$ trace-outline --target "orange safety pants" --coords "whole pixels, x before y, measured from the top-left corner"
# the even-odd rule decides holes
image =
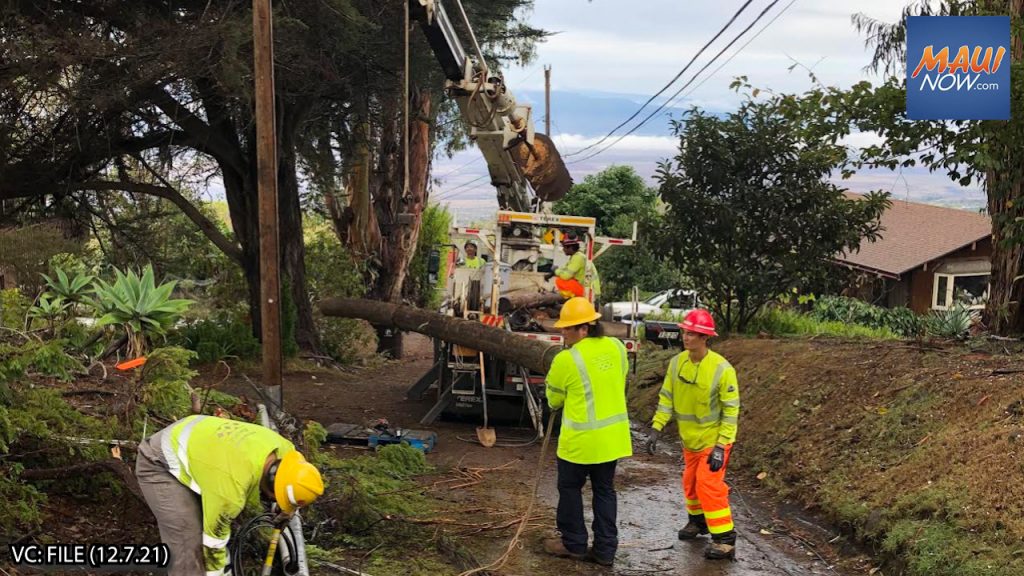
[[[580,297],[584,296],[584,287],[579,281],[574,278],[566,280],[561,278],[555,277],[555,283],[556,289],[565,296],[567,294],[574,296]]]
[[[725,447],[726,464],[717,472],[711,472],[707,460],[714,447],[699,451],[684,450],[685,466],[682,476],[682,485],[686,500],[687,513],[694,516],[704,516],[709,532],[713,535],[732,531],[734,527],[728,499],[729,489],[724,480],[732,444]]]

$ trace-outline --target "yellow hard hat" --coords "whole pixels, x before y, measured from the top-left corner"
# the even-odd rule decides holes
[[[584,297],[573,297],[564,304],[561,310],[559,319],[553,326],[557,328],[567,327],[590,323],[600,319],[601,314],[596,311],[592,303]]]
[[[297,451],[290,451],[283,456],[278,466],[274,481],[275,498],[282,511],[290,514],[298,508],[311,504],[324,492],[324,486],[322,478],[316,467],[306,461],[303,455]]]

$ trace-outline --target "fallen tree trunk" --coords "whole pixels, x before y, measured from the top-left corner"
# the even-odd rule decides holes
[[[536,372],[546,373],[555,354],[560,350],[559,346],[534,340],[477,322],[446,316],[433,312],[412,307],[362,299],[334,298],[320,302],[320,310],[327,316],[363,319],[375,325],[392,326],[401,330],[416,332],[455,344],[472,348]]]
[[[130,466],[119,459],[111,458],[106,460],[64,467],[40,469],[26,469],[18,476],[24,481],[59,480],[80,477],[87,474],[105,471],[109,471],[122,480],[128,490],[145,504],[145,499]]]
[[[555,292],[528,292],[522,293],[507,294],[499,299],[499,313],[505,314],[521,308],[536,308],[544,306],[553,306],[563,301],[561,295]]]

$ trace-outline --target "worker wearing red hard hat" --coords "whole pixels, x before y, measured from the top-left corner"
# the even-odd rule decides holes
[[[717,336],[714,319],[707,310],[696,309],[689,312],[682,323],[684,351],[672,359],[659,394],[659,402],[646,448],[653,456],[663,427],[672,419],[676,421],[682,442],[685,464],[682,481],[689,521],[678,533],[679,540],[691,540],[710,532],[711,541],[704,554],[707,559],[735,558],[736,537],[728,499],[729,488],[724,482],[729,453],[736,438],[740,401],[736,372],[724,357],[708,348],[708,338]]]

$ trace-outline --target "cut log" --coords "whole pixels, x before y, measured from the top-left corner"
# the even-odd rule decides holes
[[[562,302],[563,298],[557,292],[527,292],[525,293],[519,293],[507,294],[499,299],[499,313],[505,314],[521,308],[536,308],[546,306],[553,306]]]
[[[450,317],[433,312],[412,307],[362,299],[334,298],[320,302],[320,310],[327,316],[364,319],[375,325],[393,326],[405,331],[412,331],[477,350],[536,372],[546,373],[554,356],[560,350],[559,346],[531,339],[473,321]]]

